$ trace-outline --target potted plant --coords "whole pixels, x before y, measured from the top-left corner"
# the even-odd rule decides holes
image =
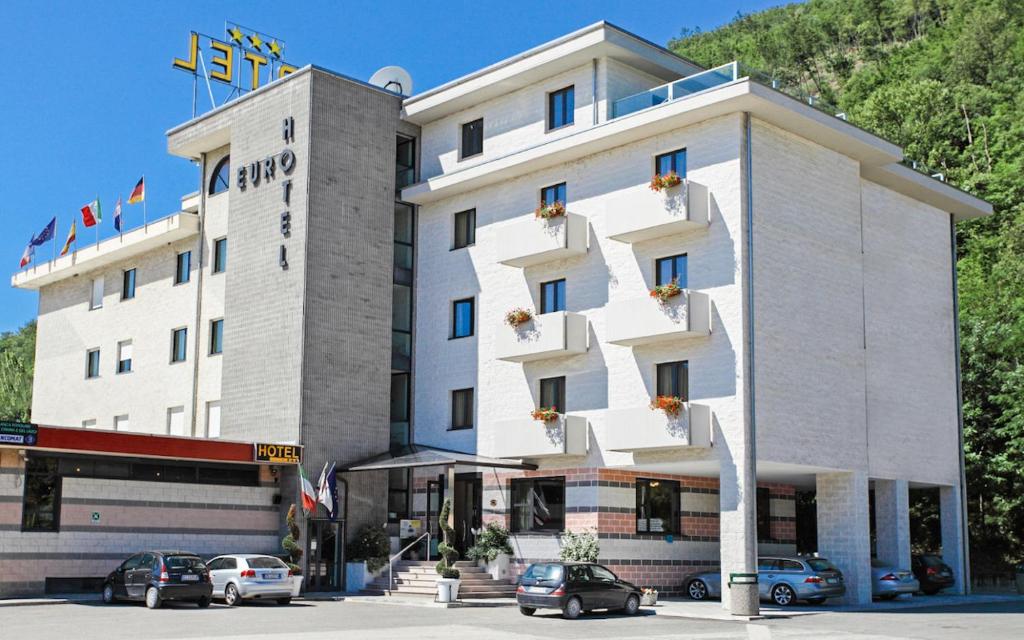
[[[446,499],[443,504],[438,517],[438,523],[442,533],[442,540],[438,545],[438,552],[441,557],[435,568],[440,577],[436,582],[437,586],[437,601],[442,602],[452,602],[457,600],[460,583],[460,572],[454,565],[459,555],[451,543],[455,533],[448,521],[452,508],[450,499]]]
[[[664,411],[666,415],[673,417],[677,416],[683,407],[685,403],[683,399],[677,396],[670,396],[658,395],[651,401],[650,406],[651,410],[660,410]]]
[[[390,551],[390,542],[383,527],[366,524],[360,529],[355,539],[347,547],[346,578],[346,584],[349,591],[360,591],[388,562]]]
[[[594,529],[578,533],[567,531],[560,536],[560,547],[559,558],[563,561],[568,561],[597,563],[600,550],[598,538]]]
[[[682,293],[682,289],[679,285],[677,280],[674,279],[668,283],[662,285],[658,285],[650,290],[649,294],[652,298],[656,298],[660,303],[664,304],[671,298],[679,295]]]
[[[301,536],[301,531],[296,522],[296,505],[292,503],[287,513],[286,520],[289,532],[282,540],[282,548],[287,556],[287,562],[292,578],[292,596],[296,597],[300,594],[303,581],[302,571],[299,565],[303,552],[298,543]]]
[[[555,405],[550,407],[541,407],[532,411],[531,414],[532,418],[537,421],[541,421],[546,423],[555,421],[559,418],[559,414]]]
[[[506,313],[505,318],[505,323],[514,328],[516,328],[529,321],[534,317],[531,310],[523,308],[515,308]]]
[[[671,171],[663,175],[655,174],[652,178],[649,187],[651,190],[657,192],[677,186],[682,183],[682,179],[675,171]]]
[[[507,529],[497,522],[489,522],[476,538],[475,544],[466,551],[467,558],[475,561],[489,573],[493,579],[498,580],[508,579],[509,575],[510,556],[514,553],[509,541],[509,533]]]
[[[641,598],[641,606],[653,606],[657,604],[658,592],[655,588],[643,588]]]
[[[551,219],[557,217],[564,216],[566,212],[564,204],[560,201],[556,201],[551,204],[542,203],[535,211],[535,217],[543,219]]]

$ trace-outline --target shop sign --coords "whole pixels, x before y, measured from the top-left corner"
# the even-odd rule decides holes
[[[275,464],[298,464],[301,460],[301,455],[302,447],[298,445],[277,444],[269,443],[254,443],[254,461],[257,462]]]
[[[12,445],[33,446],[37,444],[38,440],[38,426],[34,424],[9,421],[0,421],[0,444]]]

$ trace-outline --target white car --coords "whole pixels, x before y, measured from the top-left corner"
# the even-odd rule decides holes
[[[285,605],[290,603],[293,590],[293,582],[291,570],[281,559],[272,556],[251,554],[221,555],[212,559],[207,564],[213,585],[213,598],[222,598],[228,606],[235,606],[248,599],[276,600],[278,604]]]

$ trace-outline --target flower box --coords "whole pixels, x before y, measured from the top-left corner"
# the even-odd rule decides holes
[[[505,318],[505,323],[514,328],[517,328],[523,324],[533,319],[533,314],[530,310],[522,308],[516,308],[506,313]]]
[[[532,418],[537,421],[541,421],[546,423],[554,421],[559,418],[559,414],[555,406],[543,407],[533,410],[531,413]]]
[[[642,590],[641,601],[641,606],[652,606],[656,605],[658,596],[658,590],[651,588],[645,588]]]
[[[673,171],[663,175],[655,174],[652,178],[649,187],[651,190],[657,192],[677,186],[682,183],[682,179],[678,174]]]
[[[678,415],[685,402],[683,399],[677,396],[659,396],[654,397],[649,405],[651,410],[660,410],[664,411],[666,415],[673,416]]]
[[[564,216],[566,212],[564,204],[558,201],[557,201],[549,205],[545,204],[540,205],[535,211],[535,217],[543,219],[549,219]]]
[[[657,286],[650,290],[650,296],[659,300],[662,304],[671,298],[679,295],[682,293],[682,289],[676,280],[673,280],[666,284]]]

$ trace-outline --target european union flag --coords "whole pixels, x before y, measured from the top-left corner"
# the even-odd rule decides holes
[[[56,224],[56,218],[54,217],[42,231],[30,241],[31,246],[41,246],[47,242],[53,240],[55,236]]]

